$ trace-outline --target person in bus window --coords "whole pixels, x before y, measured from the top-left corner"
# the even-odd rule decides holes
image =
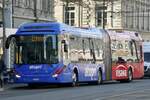
[[[118,57],[118,59],[117,63],[125,63],[125,61],[122,57]]]

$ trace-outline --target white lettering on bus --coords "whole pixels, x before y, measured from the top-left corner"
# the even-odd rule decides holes
[[[94,76],[96,72],[96,68],[85,68],[85,77],[92,76]]]
[[[36,69],[34,70],[38,69],[41,69],[43,67],[41,66],[36,66],[33,65],[29,66],[29,69]]]
[[[127,71],[125,70],[116,70],[116,76],[118,77],[127,76]]]

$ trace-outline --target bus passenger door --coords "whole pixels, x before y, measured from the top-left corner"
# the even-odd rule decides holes
[[[7,70],[11,70],[13,67],[15,60],[15,53],[16,41],[15,36],[11,35],[13,36],[8,37],[6,43],[6,47],[5,58],[5,62],[4,62],[7,68]]]
[[[61,43],[61,58],[62,58],[65,65],[67,65],[69,62],[69,52],[68,54],[69,51],[68,44],[66,40],[62,40]]]

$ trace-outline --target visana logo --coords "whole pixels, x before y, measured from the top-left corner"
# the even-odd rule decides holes
[[[33,65],[29,66],[29,69],[41,69],[43,67],[40,65]]]

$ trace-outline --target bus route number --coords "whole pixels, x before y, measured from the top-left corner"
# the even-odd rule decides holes
[[[116,70],[116,76],[118,77],[127,76],[126,70]]]

